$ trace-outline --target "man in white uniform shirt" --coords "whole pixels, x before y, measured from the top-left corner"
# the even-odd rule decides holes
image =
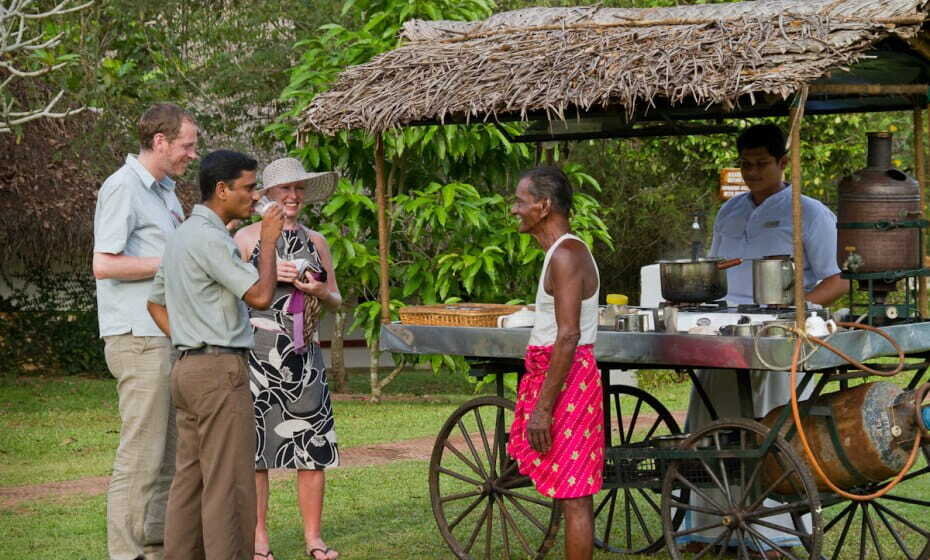
[[[750,190],[727,201],[717,213],[710,256],[727,259],[742,258],[744,262],[727,270],[727,303],[732,306],[753,303],[752,260],[768,256],[793,254],[791,185],[783,181],[787,161],[785,136],[777,126],[770,124],[751,126],[743,131],[737,141],[742,176]],[[836,217],[823,203],[802,195],[802,235],[804,250],[804,288],[807,301],[822,306],[829,305],[849,290],[849,282],[841,278],[836,259],[837,249]],[[741,416],[737,372],[730,370],[704,370],[697,372],[697,377],[708,396],[719,418]],[[754,418],[761,418],[774,408],[787,404],[790,397],[789,375],[782,372],[752,371],[751,375]],[[713,419],[693,388],[687,418],[687,430],[694,433]],[[718,532],[704,531],[679,539],[679,543],[693,543],[688,549],[697,552],[716,539]],[[781,547],[787,548],[801,544],[796,537],[769,528],[765,535]],[[685,523],[691,527],[705,526],[715,522],[701,519],[702,515],[691,512]],[[779,558],[781,553],[763,544],[760,553],[770,558]],[[792,528],[791,520],[786,514],[783,519],[771,518],[768,522]],[[747,547],[760,548],[757,542],[746,542]],[[732,537],[728,545],[737,546]]]

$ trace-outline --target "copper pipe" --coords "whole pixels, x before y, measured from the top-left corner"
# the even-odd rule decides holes
[[[379,261],[380,265],[379,276],[379,291],[381,307],[381,320],[383,324],[390,323],[390,308],[388,256],[388,226],[386,212],[385,179],[384,170],[384,151],[382,133],[376,136],[375,151],[376,197],[377,206],[379,251]]]
[[[798,401],[797,381],[798,365],[802,340],[800,335],[795,341],[790,376],[791,397],[790,401],[792,416],[799,439],[805,452],[807,461],[822,481],[837,494],[853,501],[870,501],[883,496],[895,487],[909,471],[917,459],[924,438],[921,430],[917,429],[917,435],[906,463],[900,472],[886,485],[877,491],[866,495],[853,494],[840,488],[829,479],[812,451],[802,424]],[[876,332],[890,339],[886,334],[873,327],[856,323],[854,327]],[[903,366],[903,353],[897,345],[892,343],[899,351],[899,360],[898,372]],[[838,351],[832,348],[824,341],[818,341],[833,351],[842,356]],[[810,336],[809,340],[819,340]]]

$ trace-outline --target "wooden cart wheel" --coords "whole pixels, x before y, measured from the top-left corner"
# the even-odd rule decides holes
[[[862,558],[885,560],[930,560],[930,494],[927,475],[930,471],[930,445],[925,444],[922,449],[922,456],[911,470],[897,486],[884,496],[875,500],[860,502],[837,498],[824,498],[824,556],[833,560],[858,559]],[[854,492],[864,494],[874,492],[877,487],[855,489]]]
[[[684,557],[675,539],[701,533],[708,542],[694,541],[694,559],[727,555],[727,545],[738,559],[747,560],[756,556],[754,551],[770,549],[791,560],[820,559],[822,537],[819,494],[807,465],[788,443],[779,436],[774,438],[764,455],[757,459],[733,457],[672,460],[664,478],[661,504],[666,540],[671,558],[678,560]],[[680,447],[686,450],[730,453],[757,449],[770,433],[767,427],[752,420],[735,418],[713,422],[694,433]],[[783,538],[797,537],[802,546],[779,545],[779,538],[766,531],[777,530]],[[688,511],[688,519],[677,529],[672,522],[674,514],[680,510]],[[690,502],[676,499],[675,491],[680,488],[688,488],[693,498]],[[708,538],[707,530],[717,533]]]
[[[605,488],[594,498],[595,526],[595,546],[617,554],[642,554],[658,551],[665,542],[659,505],[662,482],[661,472],[656,468],[655,461],[649,460],[630,466],[629,472],[625,471],[621,481],[616,466],[608,462],[605,478]],[[674,417],[660,401],[649,393],[636,387],[621,385],[607,387],[605,406],[611,429],[606,430],[608,447],[640,444],[657,436],[680,434],[680,429]],[[684,516],[683,511],[675,516],[676,526]],[[687,497],[678,497],[687,502]]]
[[[487,396],[470,400],[458,408],[444,424],[435,442],[429,467],[429,487],[432,506],[439,530],[455,556],[460,559],[541,558],[554,543],[560,520],[558,503],[539,494],[528,477],[519,474],[517,464],[506,453],[507,432],[512,424],[514,403],[501,397]]]

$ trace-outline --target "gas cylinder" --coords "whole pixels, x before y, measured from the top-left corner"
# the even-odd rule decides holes
[[[851,489],[870,483],[882,482],[898,473],[905,465],[917,433],[930,428],[930,406],[922,410],[925,426],[918,425],[915,412],[916,396],[913,391],[903,391],[897,385],[887,382],[873,382],[818,397],[807,415],[802,416],[801,421],[813,454],[829,479],[840,488]],[[809,460],[790,420],[782,426],[781,433],[809,465]],[[769,457],[763,468],[762,480],[771,483],[779,479],[783,471],[777,459]],[[771,428],[785,407],[778,407],[770,412],[761,422]],[[777,492],[788,495],[795,494],[789,479],[776,488]],[[819,476],[814,476],[820,490],[830,490]],[[800,403],[802,414],[807,401]],[[835,433],[830,426],[831,420],[835,428]]]
[[[896,222],[919,219],[919,186],[914,178],[892,167],[891,158],[892,136],[890,132],[868,132],[868,152],[867,167],[841,180],[838,187],[838,224],[872,222]],[[854,261],[858,267],[852,271],[861,273],[920,268],[922,266],[919,251],[919,230],[915,228],[901,228],[884,230],[839,227],[837,244],[838,262],[842,268],[852,254],[859,255]]]

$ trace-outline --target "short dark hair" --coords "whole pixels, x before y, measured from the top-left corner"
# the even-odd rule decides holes
[[[737,145],[738,153],[742,154],[743,150],[762,147],[766,148],[770,155],[779,159],[787,153],[785,145],[786,143],[786,138],[782,130],[777,126],[773,124],[760,124],[751,126],[744,130],[739,136],[737,140]]]
[[[553,166],[541,166],[526,171],[521,175],[520,180],[529,179],[529,191],[537,200],[547,198],[551,201],[552,207],[562,214],[568,216],[572,205],[573,191],[569,179],[561,169]]]
[[[203,158],[200,164],[199,183],[203,201],[205,202],[211,199],[215,193],[217,182],[230,182],[240,177],[243,171],[257,171],[258,164],[256,160],[243,153],[222,149],[211,152]]]
[[[154,136],[159,133],[164,134],[169,142],[174,140],[179,135],[182,125],[185,120],[196,126],[196,122],[191,114],[174,104],[170,103],[161,103],[150,106],[140,118],[138,125],[139,138],[142,149],[148,150],[152,149]]]

